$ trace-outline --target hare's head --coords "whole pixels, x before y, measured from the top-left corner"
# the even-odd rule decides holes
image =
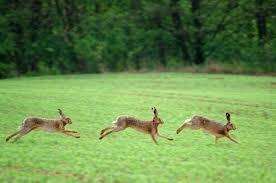
[[[61,109],[58,109],[58,111],[60,115],[61,119],[64,124],[72,124],[72,122],[71,118],[65,116]]]
[[[153,121],[154,123],[163,124],[164,123],[162,119],[158,117],[158,112],[156,108],[154,107],[152,107],[153,115],[154,113]]]
[[[226,127],[228,131],[232,130],[236,130],[236,129],[235,125],[231,122],[230,114],[228,113],[226,113],[226,117],[227,121]]]

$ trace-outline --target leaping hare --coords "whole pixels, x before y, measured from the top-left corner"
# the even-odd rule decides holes
[[[72,122],[70,118],[65,116],[61,109],[58,109],[59,115],[60,113],[60,118],[56,119],[48,119],[37,117],[29,117],[25,119],[24,120],[21,125],[20,128],[20,130],[11,135],[6,138],[6,142],[10,140],[12,137],[16,136],[14,140],[15,141],[27,134],[33,130],[41,130],[51,132],[59,132],[69,136],[73,136],[73,137],[77,138],[81,137],[78,135],[74,135],[70,133],[79,133],[75,131],[65,130],[65,126],[68,124],[72,124]]]
[[[176,133],[178,134],[185,128],[189,128],[195,130],[202,129],[207,132],[213,134],[215,137],[215,144],[220,137],[226,137],[232,141],[236,143],[239,143],[231,137],[229,133],[230,130],[235,130],[236,128],[233,123],[231,123],[230,119],[230,115],[231,114],[227,113],[226,114],[227,123],[225,125],[217,122],[213,120],[210,120],[206,118],[199,116],[193,116],[192,118],[185,120],[184,124],[179,128],[178,128]]]
[[[120,116],[114,121],[112,126],[105,128],[102,130],[101,131],[99,140],[110,134],[113,132],[118,132],[124,130],[129,127],[144,133],[149,134],[150,134],[154,142],[157,144],[156,137],[157,136],[164,138],[168,140],[174,140],[171,138],[169,138],[159,134],[158,131],[158,125],[163,123],[162,119],[158,117],[158,113],[156,107],[152,108],[152,109],[154,116],[152,120],[150,121],[146,121],[137,119],[133,117],[127,116]]]

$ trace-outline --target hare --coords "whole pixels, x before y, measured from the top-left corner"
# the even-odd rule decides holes
[[[79,133],[75,131],[73,131],[65,130],[65,126],[68,124],[72,124],[72,122],[70,118],[65,116],[60,108],[58,110],[60,117],[59,119],[48,119],[36,117],[29,117],[25,119],[22,123],[20,127],[20,130],[14,133],[6,138],[6,142],[10,140],[12,137],[16,136],[14,140],[15,141],[16,141],[33,130],[41,130],[51,132],[59,132],[69,136],[73,136],[73,137],[77,138],[81,137],[78,135],[74,135],[70,133]]]
[[[235,130],[236,128],[233,123],[230,122],[230,115],[231,114],[227,113],[226,114],[227,123],[225,125],[217,122],[213,120],[210,120],[206,118],[199,116],[193,116],[192,118],[185,120],[184,124],[179,128],[178,128],[176,133],[179,134],[184,128],[188,128],[196,130],[198,129],[202,129],[207,132],[213,134],[215,137],[215,143],[217,143],[217,140],[222,137],[226,137],[232,141],[236,143],[238,143],[237,141],[232,138],[229,134],[230,129],[231,130]]]
[[[98,139],[102,139],[113,132],[118,132],[124,130],[129,127],[141,132],[148,134],[150,134],[155,144],[157,144],[156,137],[157,136],[164,138],[168,140],[174,140],[171,138],[169,138],[159,134],[158,132],[158,128],[159,124],[163,124],[163,123],[162,119],[158,117],[158,113],[156,107],[152,108],[152,109],[154,116],[152,120],[150,121],[146,121],[137,119],[133,117],[127,116],[120,116],[114,121],[112,126],[105,128],[102,131],[101,129],[100,138]]]

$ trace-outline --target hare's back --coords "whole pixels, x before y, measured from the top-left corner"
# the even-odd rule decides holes
[[[134,117],[130,116],[119,116],[116,121],[115,123],[120,124],[132,124],[141,123],[142,121]]]
[[[206,123],[204,125],[204,130],[211,132],[213,134],[224,134],[224,125],[221,123],[215,121],[209,120],[210,121],[206,121]]]
[[[27,118],[23,121],[22,126],[27,127],[32,127],[37,126],[35,127],[46,126],[52,126],[55,120],[50,120],[38,117],[30,117],[28,118]]]
[[[193,116],[190,121],[191,121],[192,124],[198,126],[203,126],[206,121],[208,121],[210,120],[206,118],[201,116]]]
[[[117,119],[116,123],[118,126],[131,127],[136,129],[139,130],[146,131],[144,130],[148,131],[148,130],[151,126],[149,122],[147,121],[140,120],[134,117],[130,116],[121,116]]]

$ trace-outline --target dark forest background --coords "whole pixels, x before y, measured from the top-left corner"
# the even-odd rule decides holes
[[[75,73],[95,73],[109,71],[129,71],[189,68],[198,68],[212,66],[214,70],[222,68],[226,71],[231,71],[272,73],[276,71],[276,14],[276,0],[130,0],[0,0],[0,78],[22,75],[56,74]]]

